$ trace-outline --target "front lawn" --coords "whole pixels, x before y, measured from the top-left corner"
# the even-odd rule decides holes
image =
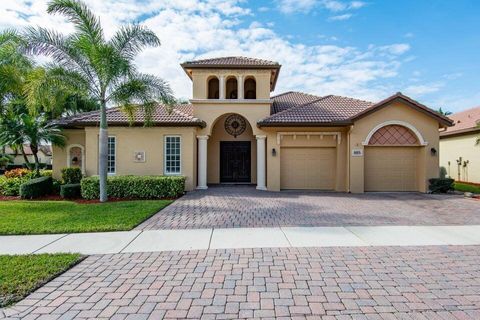
[[[37,288],[44,284],[59,274],[70,268],[81,260],[82,256],[78,254],[42,254],[38,255],[0,255],[0,307],[4,307],[22,299]]]
[[[455,182],[454,187],[455,190],[463,192],[469,192],[473,193],[480,194],[480,186],[479,186],[472,184],[465,183],[459,182]]]
[[[139,200],[137,201],[124,201],[90,204],[83,204],[67,201],[0,201],[0,234],[6,235],[21,234],[73,233],[84,232],[117,231],[130,230],[171,203],[171,200]]]

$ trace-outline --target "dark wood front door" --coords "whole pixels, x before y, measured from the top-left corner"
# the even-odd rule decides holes
[[[220,141],[220,182],[241,183],[251,183],[251,141]]]

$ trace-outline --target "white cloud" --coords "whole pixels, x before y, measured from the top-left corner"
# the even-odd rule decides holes
[[[431,83],[429,84],[411,85],[407,87],[403,90],[406,95],[418,96],[422,97],[421,96],[432,93],[438,92],[445,85],[442,83]]]
[[[386,80],[397,76],[403,54],[411,48],[406,44],[394,44],[382,46],[372,45],[365,49],[333,45],[307,45],[297,41],[293,42],[283,35],[276,34],[269,25],[254,22],[245,27],[241,23],[251,18],[251,11],[245,8],[242,0],[199,0],[141,1],[113,0],[101,1],[89,0],[88,3],[100,17],[108,37],[123,23],[141,20],[159,36],[162,42],[162,47],[147,49],[138,56],[137,63],[142,71],[154,74],[168,80],[178,97],[187,98],[191,96],[191,82],[179,65],[183,61],[200,58],[220,56],[244,55],[279,61],[282,65],[276,92],[288,90],[299,90],[321,95],[332,94],[352,96],[369,100],[379,100],[398,90],[386,84]],[[36,1],[24,0],[13,3],[0,1],[0,29],[10,26],[40,25],[67,32],[73,28],[59,16],[48,15],[45,11],[45,1]],[[330,10],[335,11],[335,1],[328,1]],[[360,5],[348,2],[346,7]]]
[[[316,8],[322,8],[332,12],[339,12],[349,10],[355,10],[363,7],[367,4],[362,1],[350,1],[352,2],[341,0],[278,0],[277,5],[280,11],[287,14],[297,12],[302,12],[306,13]]]
[[[329,16],[329,20],[332,21],[342,21],[350,19],[350,18],[354,15],[349,13],[347,14],[338,15],[330,17]]]

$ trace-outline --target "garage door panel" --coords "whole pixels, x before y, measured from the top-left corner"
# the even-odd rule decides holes
[[[335,170],[336,148],[282,148],[281,153],[281,189],[308,189],[333,190],[335,185]]]
[[[418,152],[418,148],[412,147],[365,147],[365,191],[418,191],[418,184],[416,174],[417,170]]]

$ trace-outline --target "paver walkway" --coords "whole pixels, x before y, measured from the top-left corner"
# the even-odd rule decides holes
[[[137,227],[136,230],[184,229],[250,227],[305,226],[361,226],[384,225],[457,225],[480,224],[480,200],[467,199],[457,195],[432,195],[417,193],[375,193],[357,194],[293,191],[271,192],[259,191],[249,186],[214,186],[206,190],[190,192]]]
[[[12,308],[0,311],[0,316],[8,316],[12,319],[70,319],[74,318],[117,319],[235,319],[239,318],[292,319],[429,319],[480,319],[480,246],[438,246],[434,247],[280,248],[194,251],[123,254],[92,256],[38,290]]]
[[[85,254],[104,254],[134,252],[155,252],[179,250],[193,250],[216,249],[280,247],[320,247],[343,246],[414,246],[437,245],[480,245],[480,224],[469,226],[369,226],[347,227],[287,227],[265,228],[205,229],[173,230],[162,230],[90,233],[22,236],[0,236],[0,254],[54,253],[59,252],[77,252]]]

